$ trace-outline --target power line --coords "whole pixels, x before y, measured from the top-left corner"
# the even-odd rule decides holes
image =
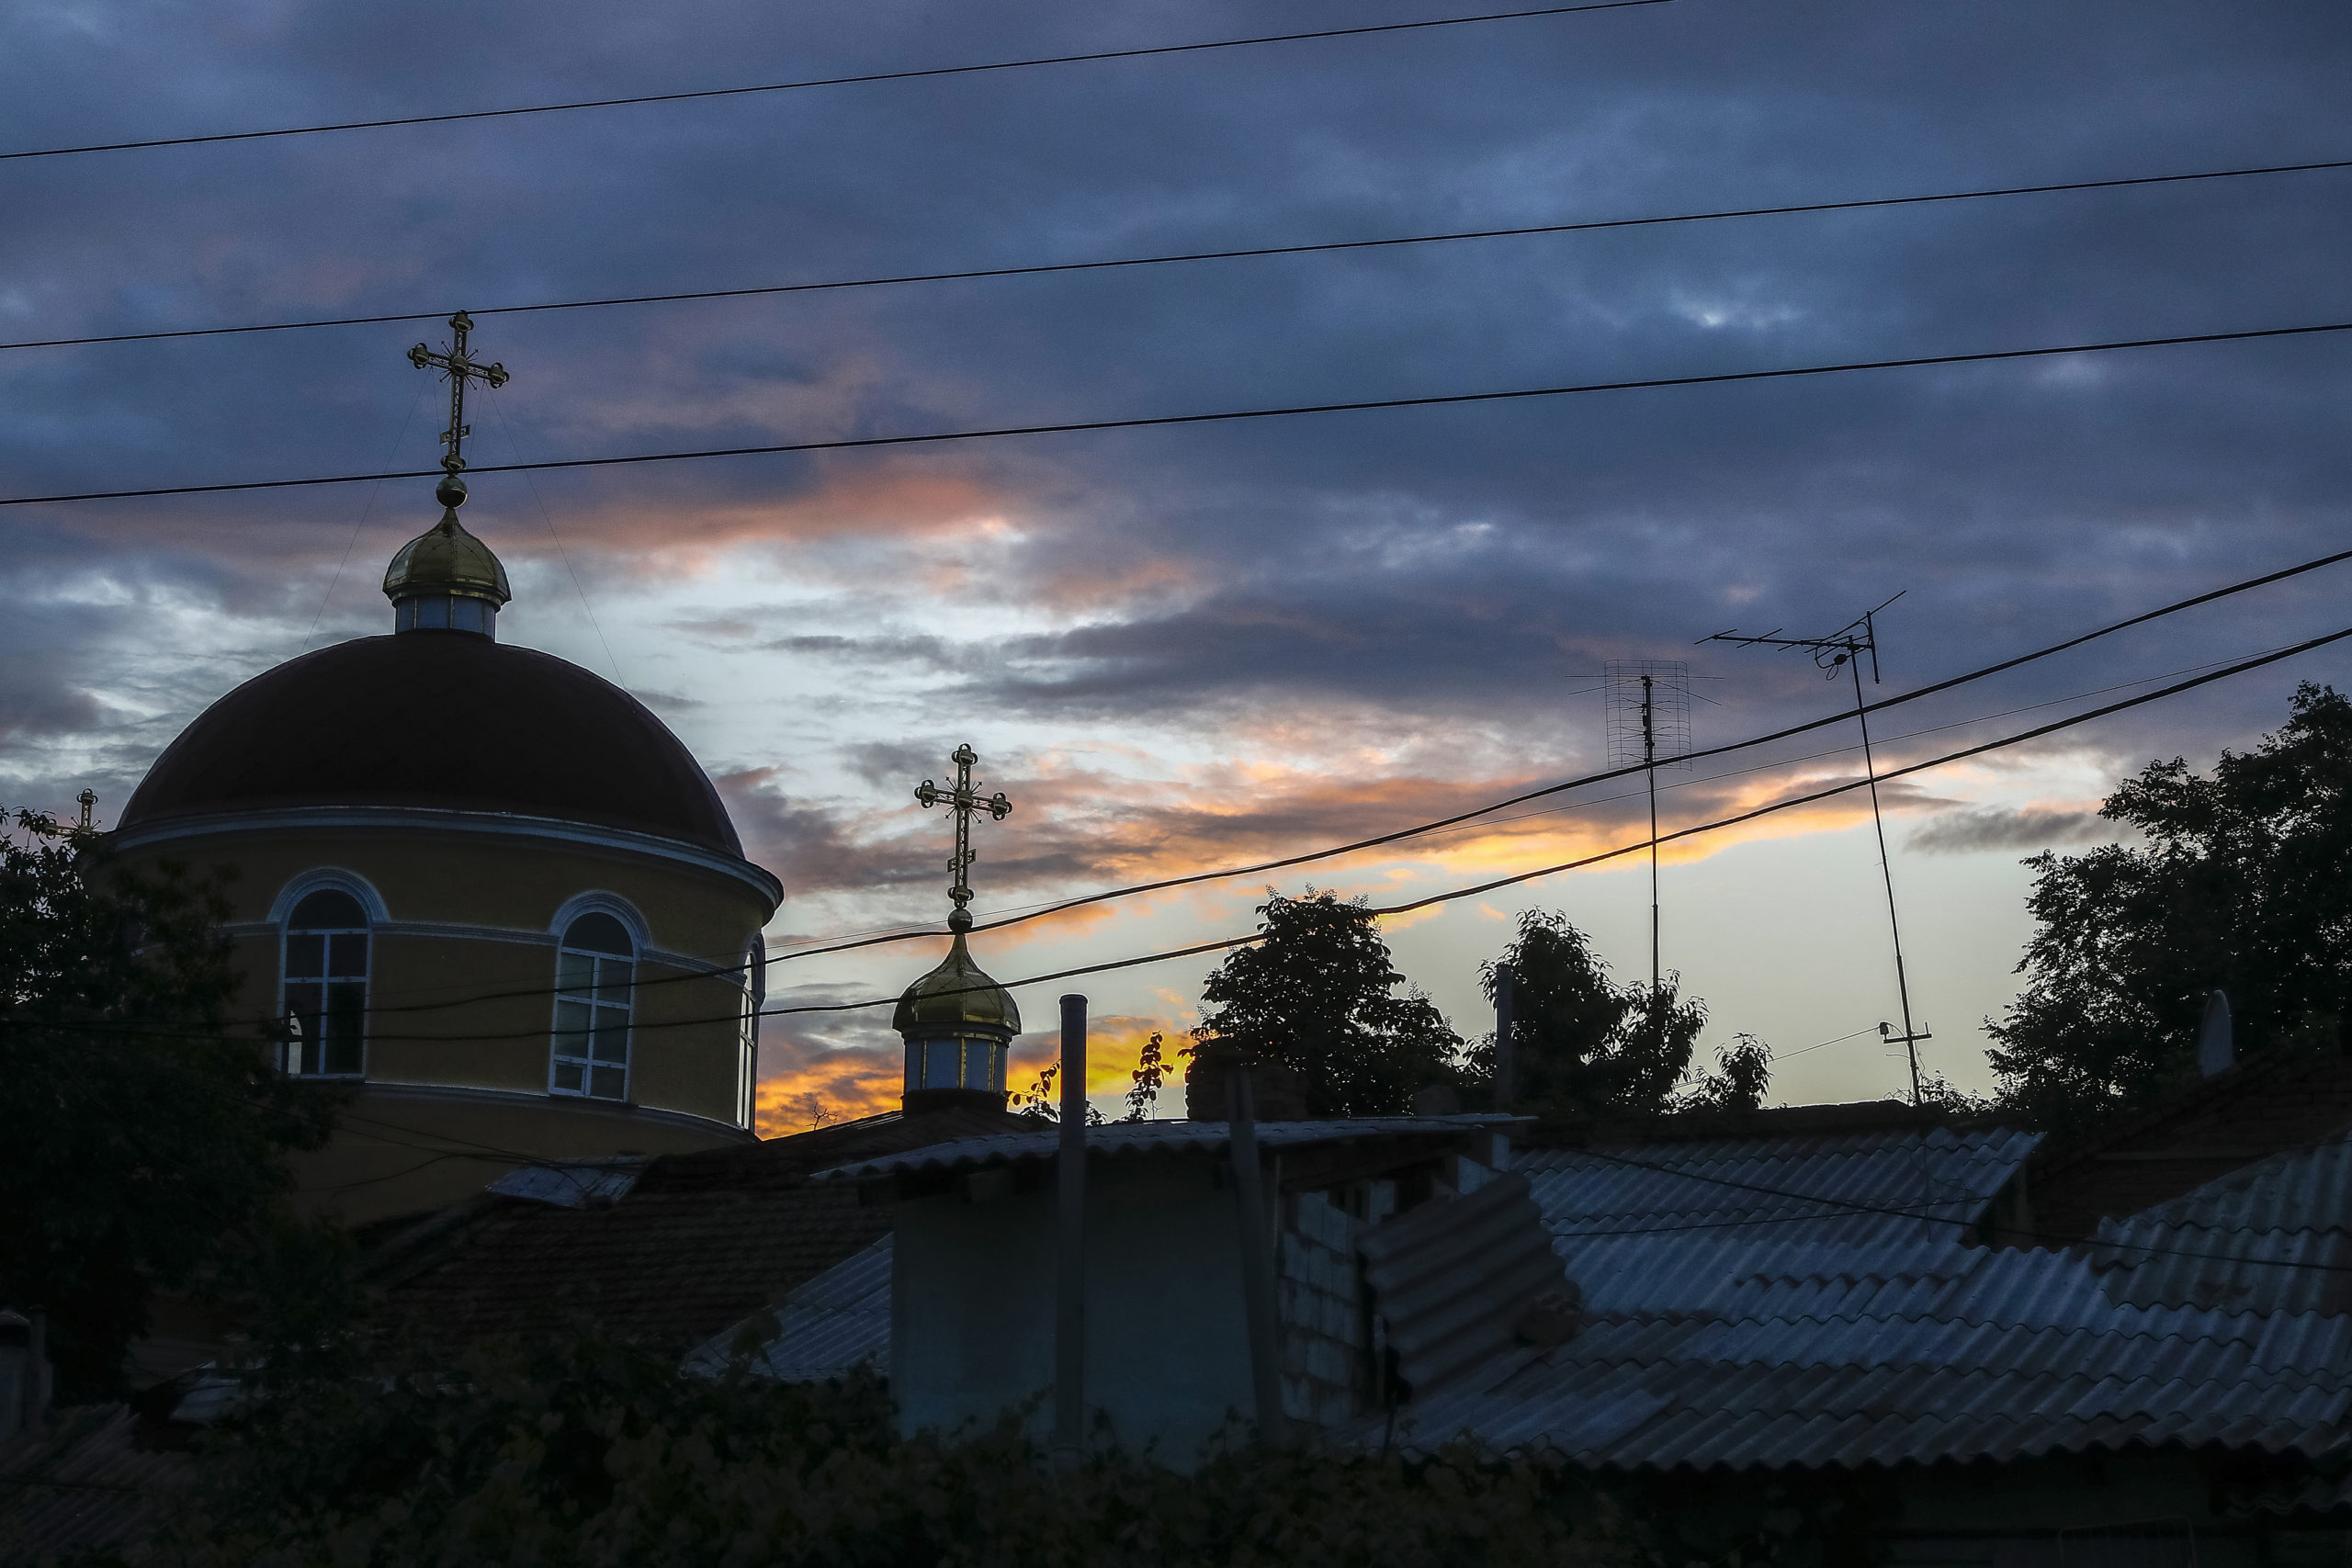
[[[1652,845],[1699,837],[1867,787],[1868,777],[1849,780],[1703,823],[1626,843],[1595,853],[1396,904],[1368,908],[1373,917],[1402,915],[1641,852]],[[2352,637],[2351,626],[2093,709],[1876,774],[1879,781],[1890,781],[2009,748],[2106,716],[2161,700]],[[1100,961],[1016,979],[935,993],[944,997],[998,988],[1012,989],[1156,964],[1251,944],[1263,940],[1262,933],[1254,932],[1119,959]],[[758,1010],[761,1017],[850,1012],[896,1005],[899,998],[894,995],[854,1001],[767,1007]],[[371,1038],[428,1040],[441,1043],[541,1038],[547,1031],[534,1029],[493,1034],[396,1036],[371,1032]],[[740,1021],[740,1011],[695,1019],[646,1021],[632,1025],[639,1029],[692,1027]],[[31,1027],[76,1027],[40,1023]]]
[[[1672,0],[1592,0],[1589,3],[1437,18],[953,65],[797,80],[766,84],[464,111],[0,152],[3,161],[237,141],[750,96],[830,87],[976,74],[1069,64],[1202,52],[1273,44],[1421,30],[1669,4]]]
[[[1329,253],[1931,204],[2352,168],[2352,159],[1973,189],[1957,191],[1363,239],[1161,254],[1140,256],[871,276],[726,288],[538,302],[469,309],[473,317],[763,297],[789,294],[1157,266],[1168,265]],[[334,327],[444,320],[447,310],[429,310],[0,343],[0,350],[60,347],[286,332]]]
[[[1345,843],[1250,864],[1159,879],[1044,905],[1003,919],[983,921],[973,928],[975,935],[1097,903],[1211,881],[1263,874],[1395,843],[1463,825],[1501,810],[1577,788],[1630,776],[1642,771],[1636,765],[1588,773],[1447,817]],[[2335,553],[2188,597],[2040,649],[1867,705],[1864,712],[1876,713],[1998,674],[2175,614],[2351,559],[2352,549]],[[1842,711],[1767,733],[1689,752],[1680,761],[1693,761],[1749,749],[1845,722],[1853,714]],[[772,955],[770,964],[884,943],[947,934],[943,927],[901,931]]]
[[[1530,791],[1464,812],[1364,839],[1273,860],[1131,885],[1038,906],[974,926],[975,933],[1003,929],[1081,907],[1156,891],[1284,869],[1453,829],[1499,810],[1589,784],[1623,777],[1641,771],[1636,765],[1589,773]],[[1967,684],[2184,611],[2352,559],[2352,549],[2318,558],[2193,595],[2048,646],[1867,705],[1867,711],[1876,713]],[[948,934],[943,927],[888,927],[879,934],[772,955],[765,961],[771,964],[796,958],[818,956],[910,940],[934,939]],[[524,989],[476,994],[431,1001],[373,1005],[368,1010],[371,1016],[440,1010],[488,1001],[553,996],[559,987],[537,986]],[[1692,761],[1735,752],[1843,722],[1852,715],[1842,711],[1760,735],[1693,751],[1687,758]],[[722,979],[741,986],[745,966],[729,965],[631,981],[633,991],[694,980]],[[2201,679],[2216,679],[2303,651],[2313,644],[2298,644],[2272,649],[2245,660],[2216,660],[2189,670],[2217,671]],[[1906,733],[1894,739],[1903,739],[2000,717],[2076,698],[2061,698]],[[2199,683],[2190,682],[2083,716],[2095,716]],[[1762,765],[1767,768],[1792,765],[1853,750],[1845,748]],[[2159,675],[2078,694],[2094,695],[2166,677]],[[1695,784],[1737,775],[1726,773],[1690,781]],[[1649,846],[1646,840],[1610,854],[1631,852]],[[1162,956],[1187,956],[1190,951]]]
[[[1242,422],[1273,418],[1472,404],[1596,393],[1757,382],[1858,372],[2007,361],[2082,354],[2296,337],[2352,331],[2352,321],[2339,321],[1769,368],[1518,389],[1010,426],[496,465],[469,466],[469,473],[529,472],[757,456],[932,445],[965,441]],[[436,477],[438,468],[0,498],[0,506],[232,492]]]
[[[1349,842],[1269,861],[1135,884],[1040,905],[974,926],[975,933],[1004,929],[1079,908],[1151,892],[1285,869],[1453,829],[1516,805],[1642,772],[1636,764],[1582,775],[1449,817]],[[1869,713],[1883,711],[1977,681],[2166,616],[2351,559],[2348,549],[2211,590],[2067,639],[1868,705]],[[2252,667],[2225,660],[1894,736],[1900,741],[2168,678],[2217,669]],[[900,927],[768,956],[766,964],[950,934],[944,927]],[[550,997],[559,987],[538,987],[425,1001],[370,1006],[370,1016],[443,1010],[488,1001]],[[1844,722],[1853,715],[1845,710],[1781,729],[1687,753],[1690,761],[1724,755]],[[747,968],[739,964],[631,980],[633,992],[694,980],[724,979],[741,986]],[[1855,749],[1846,747],[1690,780],[1693,784],[1836,756]],[[2300,649],[2290,645],[2252,658],[2283,657]]]

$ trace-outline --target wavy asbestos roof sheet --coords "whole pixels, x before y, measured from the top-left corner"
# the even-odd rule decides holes
[[[1515,1347],[1521,1319],[1548,1292],[1556,1292],[1566,1308],[1566,1279],[1522,1177],[1513,1171],[1498,1176],[1459,1200],[1423,1205],[1361,1233],[1355,1241],[1403,1378],[1416,1392],[1435,1389]]]
[[[820,1171],[815,1179],[855,1179],[921,1171],[966,1169],[1057,1156],[1059,1127],[1046,1122],[1039,1131],[1005,1134],[947,1142]],[[1486,1128],[1503,1129],[1515,1120],[1506,1114],[1469,1114],[1436,1117],[1376,1117],[1264,1122],[1256,1124],[1256,1139],[1261,1148],[1282,1148],[1402,1137],[1423,1139],[1456,1137]],[[1089,1151],[1111,1156],[1222,1151],[1229,1141],[1229,1123],[1206,1120],[1109,1123],[1086,1130]]]
[[[1607,1469],[1808,1468],[1992,1460],[2137,1445],[2217,1445],[2315,1455],[2341,1442],[2352,1419],[2352,1316],[2312,1312],[2243,1313],[2185,1303],[2119,1301],[2109,1285],[2117,1261],[2043,1251],[1989,1251],[1962,1244],[1962,1227],[2032,1149],[2031,1136],[1996,1129],[1639,1145],[1521,1156],[1523,1170],[1591,1315],[1573,1341],[1544,1352],[1522,1348],[1410,1408],[1399,1439],[1420,1450],[1464,1434],[1506,1450],[1544,1450]],[[2352,1190],[2316,1186],[2305,1172],[2258,1201],[2305,1204],[2300,1223],[2317,1232],[2352,1220]],[[2244,1218],[2257,1200],[2214,1185],[2180,1201],[2173,1224]]]
[[[2315,1145],[2272,1156],[2136,1215],[2101,1221],[2087,1255],[2107,1275],[2107,1288],[2115,1301],[2142,1305],[2166,1304],[2259,1314],[2352,1312],[2352,1135],[2338,1135]]]
[[[789,1292],[778,1307],[745,1320],[712,1338],[684,1359],[685,1371],[715,1374],[732,1361],[748,1332],[759,1348],[752,1361],[753,1370],[786,1382],[822,1382],[865,1364],[887,1376],[889,1361],[892,1243],[888,1235]]]

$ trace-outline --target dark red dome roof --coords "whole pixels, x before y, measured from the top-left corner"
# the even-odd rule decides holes
[[[122,811],[123,829],[187,816],[300,807],[418,807],[532,815],[657,835],[741,857],[740,840],[711,782],[687,750],[651,712],[623,690],[565,660],[466,631],[418,630],[349,641],[291,660],[247,682],[212,705],[164,751]]]

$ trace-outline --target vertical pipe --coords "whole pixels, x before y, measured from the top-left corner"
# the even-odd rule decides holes
[[[1084,1344],[1085,1324],[1084,1235],[1087,1102],[1085,1091],[1088,998],[1078,993],[1060,997],[1062,1037],[1060,1063],[1061,1094],[1057,1183],[1058,1228],[1057,1271],[1056,1361],[1054,1448],[1066,1462],[1081,1453],[1084,1443]]]
[[[1260,1439],[1272,1446],[1286,1441],[1287,1426],[1281,1398],[1272,1260],[1255,1131],[1254,1097],[1246,1064],[1236,1062],[1227,1078],[1230,1147],[1238,1214],[1242,1280],[1252,1386]]]
[[[1659,853],[1655,770],[1654,676],[1645,673],[1641,678],[1643,694],[1641,717],[1650,822],[1649,859],[1652,897],[1652,996],[1654,1003],[1660,989]]]
[[[1922,1100],[1917,1048],[1917,1037],[1912,1020],[1907,993],[1907,984],[1889,859],[1875,779],[1874,764],[1867,726],[1867,707],[1860,680],[1858,649],[1848,655],[1852,670],[1858,716],[1888,908],[1904,1034],[1909,1067],[1912,1103],[1917,1107]],[[1875,662],[1874,628],[1870,627],[1866,617],[1865,626]]]
[[[1494,973],[1496,1018],[1494,1075],[1494,1107],[1498,1112],[1514,1110],[1516,1070],[1514,1029],[1515,1009],[1515,973],[1509,963],[1497,964]]]

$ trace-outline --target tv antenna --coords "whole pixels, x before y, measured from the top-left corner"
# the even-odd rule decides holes
[[[1903,1029],[1898,1037],[1884,1021],[1878,1027],[1886,1043],[1904,1044],[1907,1055],[1913,1104],[1922,1101],[1917,1044],[1933,1037],[1914,1028],[1895,900],[1860,671],[1863,655],[1869,655],[1873,685],[1880,680],[1874,618],[1905,594],[1901,592],[1826,637],[1792,637],[1781,636],[1781,628],[1753,637],[1729,629],[1698,640],[1808,651],[1829,680],[1836,681],[1841,670],[1851,674],[1867,777],[1887,903]]]
[[[1689,766],[1690,677],[1686,660],[1616,660],[1605,662],[1610,766],[1638,764],[1645,770],[1649,808],[1653,1000],[1661,991],[1658,832],[1656,776],[1658,766]]]

